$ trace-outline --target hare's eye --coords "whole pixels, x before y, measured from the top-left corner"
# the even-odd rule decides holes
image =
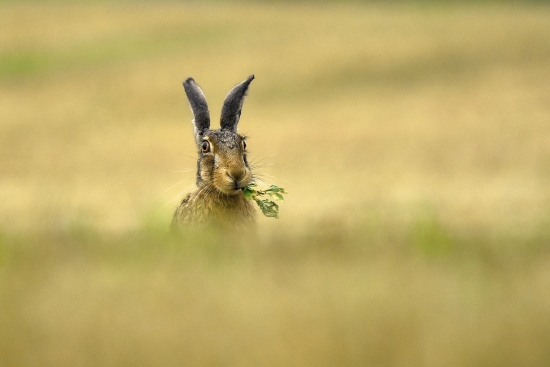
[[[247,141],[242,140],[244,141],[242,141],[243,149],[246,149],[246,145],[247,147],[246,142]]]
[[[201,146],[202,150],[202,152],[206,153],[210,151],[210,146],[209,142],[205,140],[206,141],[203,141]]]

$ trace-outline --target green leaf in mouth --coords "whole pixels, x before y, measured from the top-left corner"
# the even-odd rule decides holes
[[[278,212],[280,207],[274,201],[267,199],[262,199],[262,197],[269,196],[267,197],[272,198],[278,201],[284,201],[283,195],[288,193],[282,188],[275,185],[271,185],[270,187],[265,190],[256,190],[257,184],[252,183],[242,189],[244,195],[246,199],[255,201],[262,211],[263,214],[267,217],[272,217],[278,219],[279,217]]]

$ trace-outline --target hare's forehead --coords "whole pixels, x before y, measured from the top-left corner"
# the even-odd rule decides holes
[[[221,148],[233,149],[239,145],[243,138],[239,135],[235,133],[229,131],[221,130],[210,130],[203,136],[208,139]]]

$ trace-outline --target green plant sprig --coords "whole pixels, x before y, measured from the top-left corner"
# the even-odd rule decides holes
[[[282,188],[275,185],[272,185],[268,188],[264,190],[256,190],[257,185],[256,183],[252,183],[242,189],[244,195],[246,199],[255,201],[262,211],[263,214],[267,217],[273,217],[277,219],[279,218],[278,212],[279,208],[278,204],[271,200],[267,199],[261,199],[261,197],[267,196],[272,198],[278,201],[284,201],[283,195],[288,193]]]

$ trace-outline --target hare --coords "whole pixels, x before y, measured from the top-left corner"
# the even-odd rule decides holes
[[[194,135],[198,155],[195,191],[185,196],[175,211],[172,220],[172,228],[178,229],[190,225],[208,225],[228,227],[236,227],[249,226],[255,223],[255,210],[251,202],[244,197],[242,189],[251,183],[253,178],[247,159],[246,140],[244,136],[237,133],[237,127],[241,114],[242,105],[250,83],[254,78],[253,74],[243,82],[231,89],[224,101],[221,113],[220,129],[214,130],[210,129],[210,120],[208,107],[204,94],[193,78],[186,79],[183,84],[194,117],[193,121]]]

